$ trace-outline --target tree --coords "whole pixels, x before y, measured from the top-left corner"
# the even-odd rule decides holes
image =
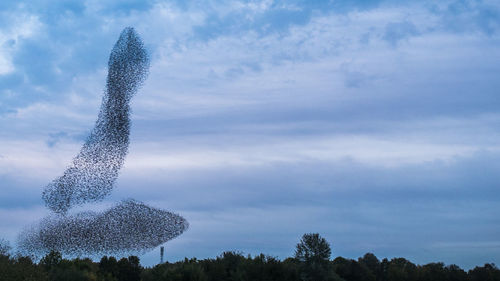
[[[382,277],[381,264],[377,257],[372,253],[366,253],[363,257],[358,259],[358,262],[363,265],[367,267],[378,279],[381,279]]]
[[[303,234],[301,241],[297,244],[295,254],[295,258],[302,262],[311,263],[322,263],[330,260],[331,250],[329,243],[317,233]]]
[[[339,275],[343,279],[351,281],[375,281],[376,277],[365,264],[356,261],[351,259],[347,259],[340,257],[338,257],[332,262],[335,273]]]
[[[469,276],[470,280],[475,281],[495,281],[500,280],[500,271],[496,266],[495,264],[486,264],[482,267],[478,266],[471,270],[469,270]]]
[[[41,259],[40,264],[41,265],[48,271],[57,266],[62,262],[62,256],[59,252],[52,250],[51,252]]]
[[[118,274],[117,279],[121,281],[139,281],[142,269],[140,265],[140,261],[138,257],[134,256],[129,256],[127,260],[127,258],[123,258],[118,261],[117,266],[118,270]]]
[[[386,280],[391,281],[406,281],[415,280],[417,269],[416,265],[412,263],[404,258],[392,258],[388,264],[387,271],[387,275]]]
[[[454,264],[450,265],[449,265],[445,268],[447,272],[448,278],[448,280],[453,281],[465,281],[469,279],[466,272],[458,266]]]
[[[329,243],[317,233],[303,234],[301,241],[296,245],[295,257],[301,264],[301,280],[312,280],[316,281],[325,280],[331,280],[336,279],[335,273],[333,271],[329,266],[329,261],[331,253],[331,249]]]
[[[118,268],[118,263],[115,257],[113,257],[103,256],[100,261],[99,264],[99,273],[102,278],[107,281],[115,280],[119,280],[117,279],[119,269]]]

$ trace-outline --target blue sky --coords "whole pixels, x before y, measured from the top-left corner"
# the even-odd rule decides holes
[[[0,7],[0,234],[13,243],[19,230],[48,214],[41,199],[41,190],[70,164],[95,122],[104,88],[109,53],[124,26],[132,26],[139,32],[151,56],[150,76],[132,102],[132,126],[130,151],[111,197],[97,207],[104,208],[123,198],[132,198],[179,213],[190,221],[191,229],[165,246],[167,259],[173,261],[186,257],[211,258],[229,249],[251,254],[264,253],[281,258],[291,256],[298,240],[305,232],[318,232],[332,244],[333,255],[355,258],[372,251],[380,258],[404,257],[418,263],[441,261],[468,268],[488,262],[500,263],[500,194],[500,78],[500,4],[496,1],[203,1],[88,1],[1,1]],[[148,265],[159,261],[159,250],[140,257]]]

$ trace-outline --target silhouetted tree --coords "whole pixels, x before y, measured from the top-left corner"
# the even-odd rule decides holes
[[[86,281],[90,280],[89,272],[82,268],[78,268],[75,263],[75,260],[71,261],[70,260],[62,259],[60,262],[52,267],[49,272],[49,280],[54,281],[65,281],[69,280],[74,281]]]
[[[117,279],[121,281],[140,281],[141,271],[142,269],[139,263],[139,258],[135,256],[131,256],[129,257],[120,259],[117,264],[118,268],[118,272]]]
[[[52,251],[41,259],[40,264],[41,265],[48,271],[49,271],[60,264],[62,260],[62,256],[59,252],[52,250]]]
[[[301,264],[301,279],[304,280],[315,280],[313,281],[328,280],[334,271],[330,271],[329,265],[329,261],[331,254],[331,249],[329,243],[317,233],[310,233],[302,235],[301,241],[296,245],[295,257]]]
[[[245,257],[239,252],[226,252],[214,259],[197,260],[196,258],[188,259],[174,263],[164,263],[151,268],[142,268],[137,257],[122,258],[118,261],[113,257],[103,257],[98,264],[87,258],[70,260],[62,258],[58,252],[51,252],[42,259],[39,264],[34,263],[30,257],[0,255],[0,281],[68,281],[203,281],[301,281],[305,280],[324,281],[429,281],[500,281],[500,270],[493,264],[486,264],[466,272],[456,265],[446,266],[440,262],[423,265],[416,265],[403,258],[385,259],[379,261],[373,254],[368,253],[356,260],[339,257],[332,261],[325,258],[307,263],[307,259],[288,258],[283,261],[273,257],[262,254],[253,257],[249,255]],[[317,239],[321,240],[318,234]]]
[[[419,268],[419,272],[418,276],[420,280],[431,281],[438,281],[447,280],[447,273],[445,269],[444,263],[438,262],[440,263],[431,263],[424,265]]]
[[[376,277],[363,263],[359,263],[354,260],[350,259],[346,259],[341,257],[338,257],[332,262],[334,270],[340,277],[346,280],[351,281],[375,281]]]
[[[403,258],[395,258],[390,261],[388,265],[387,270],[386,281],[410,281],[417,280],[417,268],[414,264],[407,260]]]
[[[329,260],[331,253],[331,249],[329,243],[317,233],[310,233],[302,235],[301,241],[297,244],[295,254],[295,258],[302,262],[310,262],[323,263]]]
[[[27,257],[18,257],[14,258],[10,256],[0,255],[0,280],[4,281],[33,280],[40,281],[44,281],[49,280],[46,271],[42,267],[37,265],[32,262],[31,258]]]
[[[372,253],[366,253],[363,257],[359,258],[358,257],[358,262],[363,265],[370,270],[372,274],[376,277],[376,280],[382,280],[382,277],[381,264],[377,257]]]
[[[466,272],[458,266],[454,264],[450,265],[445,268],[448,277],[447,277],[449,281],[464,281],[468,280],[468,276]]]
[[[72,260],[63,259],[61,253],[56,251],[52,251],[40,260],[39,264],[48,274],[48,279],[52,281],[65,281],[69,280],[76,281],[80,281],[97,280],[97,276],[98,266],[93,262],[89,259],[79,259],[79,258]]]
[[[486,264],[482,267],[476,267],[473,269],[469,271],[469,276],[471,281],[500,281],[500,271],[496,266],[495,264]]]
[[[116,259],[117,258],[104,256],[105,257],[102,257],[99,263],[99,275],[106,281],[113,281],[118,280],[118,263]]]

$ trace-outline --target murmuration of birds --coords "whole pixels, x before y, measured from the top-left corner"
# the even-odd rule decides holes
[[[174,213],[148,206],[144,203],[129,199],[120,202],[109,209],[101,212],[86,211],[69,215],[69,210],[73,207],[101,201],[110,195],[128,151],[130,128],[130,101],[147,77],[149,69],[149,57],[140,38],[133,28],[128,27],[124,29],[110,54],[106,87],[98,117],[94,127],[77,156],[63,174],[45,187],[41,196],[52,214],[22,231],[18,238],[18,250],[23,254],[38,257],[54,250],[69,256],[98,255],[140,254],[152,249],[182,234],[190,226],[183,217]]]

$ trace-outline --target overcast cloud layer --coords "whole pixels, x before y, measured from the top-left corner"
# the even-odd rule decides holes
[[[166,244],[166,257],[171,261],[186,257],[210,258],[230,249],[252,254],[264,253],[282,258],[293,255],[294,247],[304,232],[318,232],[332,243],[333,255],[355,258],[371,251],[379,257],[406,257],[417,263],[441,261],[468,268],[488,262],[500,263],[500,97],[500,4],[496,1],[314,1],[203,1],[106,1],[39,1],[1,1],[0,6],[0,234],[12,242],[22,228],[47,214],[41,199],[42,188],[66,169],[94,125],[105,84],[108,55],[121,30],[128,25],[136,28],[152,57],[149,78],[132,102],[132,122],[130,150],[111,199],[99,205],[104,208],[117,200],[132,198],[184,215],[192,226],[185,234]],[[159,250],[141,257],[147,265],[159,262]]]

